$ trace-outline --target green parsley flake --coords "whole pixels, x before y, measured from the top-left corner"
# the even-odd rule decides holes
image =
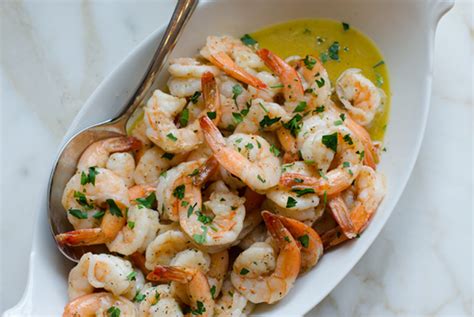
[[[130,272],[127,276],[127,280],[131,281],[136,280],[137,272],[135,271]]]
[[[344,31],[348,31],[350,29],[350,25],[348,23],[344,22],[342,22],[343,29]]]
[[[299,102],[297,106],[294,110],[293,113],[302,112],[306,109],[307,105],[308,104],[304,101],[300,101],[302,102]]]
[[[137,292],[133,300],[134,302],[138,302],[139,303],[143,301],[146,297],[146,295],[139,292]]]
[[[322,88],[325,84],[325,82],[324,78],[321,77],[319,80],[317,78],[315,81],[318,87],[318,88]]]
[[[316,113],[321,113],[325,111],[325,106],[323,105],[319,106],[317,106],[314,111]]]
[[[382,75],[379,73],[375,73],[376,79],[376,83],[377,87],[382,87],[383,83],[384,85],[384,80]]]
[[[353,145],[353,141],[350,135],[351,134],[346,134],[343,138],[344,141],[349,145]]]
[[[240,39],[242,42],[244,44],[248,46],[253,46],[257,44],[258,44],[258,42],[248,34],[244,34]]]
[[[179,199],[183,199],[184,198],[185,190],[185,185],[183,184],[176,187],[173,192],[173,196]]]
[[[166,159],[168,160],[172,160],[174,158],[175,154],[169,153],[164,153],[161,157]]]
[[[283,125],[286,129],[290,130],[290,133],[295,137],[298,135],[299,131],[301,128],[302,122],[302,118],[303,118],[300,114],[296,114],[291,120],[283,124]]]
[[[271,145],[270,150],[270,151],[275,157],[279,157],[281,153],[280,150],[273,145]]]
[[[307,54],[303,61],[307,69],[312,70],[317,62],[317,60],[312,57],[308,55]]]
[[[210,292],[213,299],[214,299],[216,290],[216,286],[214,285],[210,288]]]
[[[183,127],[187,126],[189,119],[189,110],[190,109],[186,108],[181,113],[179,118],[180,126]]]
[[[217,117],[216,112],[207,112],[207,116],[212,120],[216,118]]]
[[[297,202],[293,197],[288,197],[286,205],[286,208],[292,208],[296,206]]]
[[[177,140],[176,136],[171,133],[168,133],[166,136],[166,137],[175,142],[177,141]]]
[[[250,150],[254,148],[253,144],[249,143],[248,142],[245,146],[245,148],[249,149]]]
[[[137,198],[136,201],[141,205],[146,208],[151,209],[153,205],[156,201],[156,197],[155,192],[153,192],[145,198]]]
[[[248,269],[244,268],[242,268],[240,272],[240,275],[245,275],[249,273],[250,271]]]
[[[257,178],[263,183],[267,182],[265,181],[267,180],[263,179],[260,175],[257,175]]]
[[[338,138],[338,134],[336,131],[335,133],[328,135],[323,135],[322,138],[322,143],[328,148],[334,151],[335,153],[337,150]]]
[[[93,215],[93,218],[97,219],[101,219],[104,215],[105,213],[106,212],[102,210],[97,212]]]
[[[384,60],[382,60],[380,61],[373,66],[373,68],[376,68],[380,66],[385,64]]]
[[[75,217],[79,219],[87,219],[88,217],[87,213],[82,211],[78,209],[72,209],[72,208],[68,210],[69,214],[70,214]]]
[[[196,243],[200,244],[204,244],[206,241],[206,237],[208,228],[204,226],[201,226],[201,228],[203,231],[203,233],[201,234],[193,234],[193,236],[192,236]]]
[[[339,42],[335,41],[328,49],[328,54],[331,59],[337,61],[339,61],[339,51],[340,47]]]
[[[280,84],[271,86],[269,87],[273,89],[284,88],[284,85],[283,84]]]
[[[241,123],[243,121],[243,117],[241,113],[237,112],[233,112],[232,114],[233,118],[236,123],[237,124]]]
[[[292,189],[291,191],[296,193],[296,196],[299,197],[303,196],[307,194],[310,194],[315,193],[314,189],[310,188],[306,188],[302,189]]]
[[[281,117],[270,118],[268,115],[265,115],[263,119],[259,122],[260,127],[263,128],[267,126],[269,127],[270,126],[279,121],[280,121]]]
[[[305,235],[299,237],[298,240],[304,248],[308,248],[309,244],[309,237],[306,233]]]
[[[108,317],[120,317],[121,311],[118,307],[111,306],[107,311],[107,313]]]
[[[320,52],[320,59],[323,64],[327,62],[329,58],[328,54],[326,52],[322,52],[321,54]]]
[[[194,104],[196,104],[198,102],[198,98],[201,96],[201,92],[200,91],[196,91],[190,98],[190,101]]]
[[[134,229],[135,225],[135,222],[131,221],[127,221],[127,225],[130,229]]]
[[[110,213],[115,216],[119,217],[123,217],[123,216],[122,212],[113,199],[107,199],[106,201],[109,207]]]

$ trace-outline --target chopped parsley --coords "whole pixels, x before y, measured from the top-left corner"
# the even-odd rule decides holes
[[[302,118],[303,118],[300,114],[296,114],[292,119],[282,125],[287,129],[291,131],[289,132],[295,137],[298,135],[299,131],[301,128],[302,122]]]
[[[101,219],[104,215],[105,213],[106,212],[102,210],[97,212],[93,215],[93,218],[97,219]]]
[[[317,62],[314,58],[308,55],[307,54],[303,61],[307,69],[312,70]]]
[[[328,54],[326,52],[322,52],[321,54],[320,52],[320,59],[323,64],[327,62],[329,58]]]
[[[292,189],[291,191],[296,193],[296,196],[299,197],[300,197],[307,194],[315,193],[314,189],[310,188],[305,188],[303,189]]]
[[[143,301],[146,297],[146,295],[139,292],[137,292],[133,300],[134,302],[138,302],[138,303]]]
[[[276,85],[270,86],[270,88],[275,89],[280,88],[284,88],[284,85],[283,84],[280,84]]]
[[[335,133],[328,135],[323,135],[322,138],[322,143],[328,148],[334,151],[335,153],[337,150],[338,138],[338,134],[336,131]]]
[[[217,115],[216,116],[216,112],[207,112],[207,115],[211,120],[215,119]]]
[[[343,138],[344,141],[349,145],[353,145],[353,141],[350,135],[351,134],[346,134]]]
[[[177,186],[173,191],[173,196],[179,199],[183,199],[184,198],[185,190],[185,185],[184,184]]]
[[[356,151],[356,154],[360,155],[359,156],[359,160],[361,161],[363,160],[365,155],[365,151],[364,150],[362,151]]]
[[[321,77],[319,80],[317,78],[315,81],[318,87],[318,88],[322,88],[325,84],[325,82],[324,78]]]
[[[383,76],[379,73],[375,73],[376,79],[376,83],[377,87],[381,87],[384,83],[384,81]]]
[[[171,153],[164,153],[161,157],[166,159],[168,160],[172,160],[174,158],[175,154]]]
[[[309,244],[309,237],[306,233],[305,235],[299,237],[298,240],[304,248],[308,248]]]
[[[239,112],[233,112],[232,114],[233,118],[236,123],[237,124],[241,123],[243,121],[243,117],[241,113]]]
[[[268,113],[269,112],[268,109],[266,109],[264,105],[260,102],[259,101],[259,106],[262,108],[265,113]]]
[[[274,156],[279,157],[281,153],[280,150],[273,145],[271,145],[270,150],[270,151]]]
[[[213,299],[215,298],[216,286],[214,285],[210,288],[210,292]]]
[[[122,212],[113,199],[107,199],[106,201],[109,207],[110,213],[115,216],[120,217],[124,216],[123,215]]]
[[[250,271],[248,269],[244,268],[242,268],[240,272],[240,275],[245,275],[249,273]]]
[[[189,119],[189,109],[185,108],[181,113],[179,118],[179,122],[181,126],[181,127],[185,127],[188,123]]]
[[[334,123],[335,126],[338,126],[343,124],[343,121],[341,120],[336,120]]]
[[[252,143],[248,143],[245,145],[245,149],[246,148],[250,150],[254,148],[253,144]]]
[[[197,103],[200,96],[201,96],[201,92],[200,91],[196,91],[190,98],[190,101],[194,104],[196,104]]]
[[[206,312],[205,306],[204,305],[201,301],[197,301],[196,304],[197,304],[197,308],[195,310],[191,310],[191,313],[194,315],[201,315],[205,312]]]
[[[294,110],[293,113],[302,112],[306,109],[307,105],[308,104],[304,101],[300,101],[302,102],[299,102],[297,106]]]
[[[208,224],[212,222],[212,218],[198,211],[198,212],[195,213],[198,215],[198,221],[199,221],[204,224]]]
[[[93,208],[93,206],[89,204],[86,197],[84,193],[77,191],[74,192],[74,197],[79,204],[89,210]]]
[[[118,307],[112,306],[107,310],[107,313],[108,317],[120,317],[121,311]]]
[[[371,67],[376,68],[380,66],[385,64],[384,60],[382,60],[380,61],[373,66]]]
[[[269,127],[275,123],[278,123],[276,122],[280,121],[281,117],[270,118],[268,115],[265,115],[263,119],[259,122],[260,127],[263,128],[267,126]]]
[[[346,161],[344,162],[342,163],[344,164],[342,164],[344,168],[350,167],[350,163]]]
[[[187,176],[193,177],[194,176],[195,176],[199,174],[199,169],[195,168],[197,169],[192,170],[194,171]]]
[[[253,46],[257,44],[258,42],[248,34],[244,34],[240,39],[242,42],[244,44],[248,46]]]
[[[175,142],[177,141],[177,139],[175,135],[171,133],[168,133],[166,136],[166,137]]]
[[[134,229],[135,225],[135,222],[131,221],[127,221],[127,225],[130,229]]]
[[[316,113],[321,113],[325,111],[325,106],[323,105],[319,106],[317,106],[314,111]]]
[[[200,244],[204,244],[206,242],[206,238],[207,232],[208,231],[207,227],[203,226],[201,226],[203,233],[201,234],[193,234],[193,236],[192,236],[196,243]]]
[[[344,22],[342,22],[342,26],[344,31],[348,31],[350,29],[350,25],[348,23]]]
[[[194,210],[195,206],[196,208],[197,203],[196,203],[193,205],[188,207],[187,215],[188,219],[192,214]]]
[[[339,42],[335,41],[328,49],[328,55],[332,60],[339,61],[339,52],[340,46]]]
[[[137,198],[136,201],[137,202],[144,207],[151,209],[153,205],[156,201],[156,196],[154,192],[153,192],[145,198]]]
[[[233,93],[232,98],[234,101],[237,106],[237,100],[236,100],[239,95],[243,92],[243,87],[238,84],[237,84],[232,87],[232,91]]]
[[[263,179],[260,175],[257,175],[257,178],[263,183],[267,182],[265,181],[267,180]]]
[[[82,211],[78,209],[72,209],[72,208],[68,210],[69,214],[70,214],[75,217],[79,219],[87,219],[88,217],[87,213]]]
[[[127,280],[131,281],[136,280],[137,272],[135,271],[130,272],[127,276]]]
[[[99,174],[98,170],[97,172],[97,167],[89,167],[88,172],[88,174],[87,174],[83,171],[82,170],[81,177],[81,185],[85,185],[88,183],[90,183],[95,186],[95,179],[97,174]]]
[[[292,208],[296,206],[297,202],[293,197],[288,197],[286,205],[286,208]]]

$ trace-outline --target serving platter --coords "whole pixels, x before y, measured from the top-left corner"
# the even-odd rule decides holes
[[[300,277],[291,293],[275,305],[259,305],[253,315],[278,316],[302,316],[321,301],[353,267],[374,241],[393,210],[407,182],[420,148],[428,115],[432,72],[432,55],[434,35],[438,21],[453,5],[452,1],[429,0],[407,1],[334,0],[326,1],[286,0],[257,1],[243,0],[221,0],[201,2],[171,56],[189,56],[194,54],[209,34],[227,34],[239,36],[272,24],[300,18],[327,18],[347,22],[368,35],[379,47],[389,68],[392,96],[391,114],[385,137],[385,145],[388,150],[382,157],[379,170],[386,175],[388,192],[371,224],[360,238],[330,252],[323,257],[316,268]],[[47,178],[43,183],[44,199],[38,204],[43,207],[37,214],[36,224],[30,262],[28,282],[25,292],[20,302],[3,316],[60,316],[67,301],[67,275],[73,263],[67,261],[57,250],[49,229],[47,218]],[[163,27],[154,32],[132,51],[116,69],[102,82],[77,115],[63,140],[63,143],[76,132],[92,124],[106,120],[117,115],[141,78],[162,34]],[[165,73],[158,79],[157,86],[162,86],[167,78]]]

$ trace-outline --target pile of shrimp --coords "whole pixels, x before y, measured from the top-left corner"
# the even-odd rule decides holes
[[[193,58],[178,58],[170,61],[168,91],[156,90],[143,108],[143,120],[137,122],[129,136],[109,138],[91,144],[81,156],[75,174],[66,185],[62,200],[68,218],[75,230],[56,235],[57,242],[74,247],[105,244],[111,254],[84,254],[77,265],[70,271],[68,285],[69,302],[63,311],[65,316],[247,316],[258,303],[274,303],[285,297],[293,287],[298,276],[316,266],[324,251],[360,236],[371,220],[385,194],[385,179],[376,169],[381,145],[372,141],[366,129],[383,105],[384,94],[357,69],[347,69],[336,81],[334,90],[322,62],[315,56],[291,56],[285,60],[268,50],[228,36],[209,36],[199,55]]]

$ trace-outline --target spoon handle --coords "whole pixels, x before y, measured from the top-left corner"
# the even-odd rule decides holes
[[[129,118],[142,103],[149,92],[149,89],[153,84],[157,76],[169,54],[175,46],[183,28],[186,24],[197,5],[200,0],[178,0],[178,1],[167,28],[164,33],[161,41],[157,48],[151,61],[149,67],[136,91],[130,100],[129,105],[120,115],[117,120],[125,125]]]

